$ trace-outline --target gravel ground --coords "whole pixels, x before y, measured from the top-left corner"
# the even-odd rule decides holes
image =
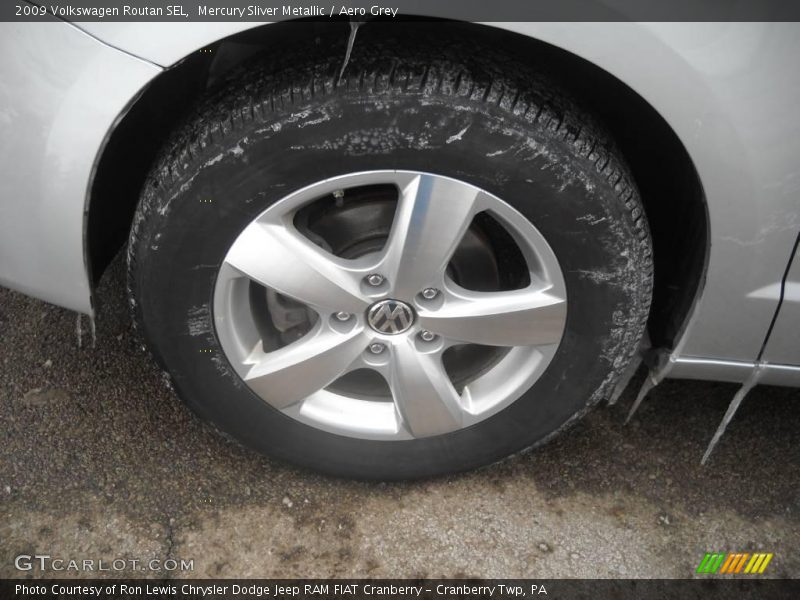
[[[413,483],[376,484],[330,479],[265,458],[221,437],[192,414],[168,388],[133,334],[125,306],[122,270],[119,260],[102,281],[96,347],[77,346],[75,314],[0,288],[0,577],[41,574],[16,572],[13,562],[18,553],[80,559],[193,559],[195,577],[690,577],[706,551],[760,551],[776,553],[766,574],[779,577],[800,577],[800,497],[798,493],[800,390],[759,387],[746,400],[706,468],[698,462],[736,387],[723,384],[669,381],[653,391],[629,426],[622,423],[634,396],[630,388],[615,407],[600,409],[544,448],[469,474]],[[114,575],[162,577],[171,573],[128,570]]]

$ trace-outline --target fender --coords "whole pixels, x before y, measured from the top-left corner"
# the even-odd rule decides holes
[[[708,204],[711,246],[708,258],[707,279],[673,356],[754,362],[779,302],[779,294],[753,294],[780,282],[800,226],[800,209],[796,195],[798,184],[796,157],[800,154],[800,121],[796,113],[800,72],[792,66],[790,57],[800,55],[800,37],[791,23],[508,23],[487,24],[543,41],[582,57],[620,79],[648,101],[673,129],[686,148],[700,176]],[[125,23],[93,23],[81,25],[108,43],[163,66],[170,66],[194,51],[231,34],[262,25],[258,23],[147,24],[148,35],[141,35],[141,25]],[[734,313],[737,326],[732,328],[730,315]],[[792,362],[800,363],[800,349]]]
[[[778,289],[800,227],[796,157],[800,154],[800,122],[795,109],[800,100],[800,72],[790,63],[800,52],[800,37],[791,23],[493,23],[488,25],[519,33],[564,49],[602,68],[630,86],[661,114],[687,149],[701,179],[708,207],[711,240],[706,279],[672,358],[703,362],[710,358],[751,364],[756,360],[779,301],[779,294],[753,293],[759,290]],[[91,314],[90,290],[83,256],[76,244],[83,233],[74,216],[84,211],[92,171],[78,152],[99,156],[106,135],[146,83],[193,52],[232,34],[263,25],[256,23],[107,23],[81,23],[85,36],[62,24],[60,34],[89,49],[82,63],[91,65],[64,73],[62,56],[58,66],[60,79],[73,78],[57,99],[47,100],[48,124],[45,177],[18,183],[35,201],[37,223],[24,221],[11,238],[22,246],[0,242],[4,255],[31,252],[44,267],[39,274],[20,274],[13,264],[0,266],[1,283],[76,310]],[[38,230],[58,231],[69,228],[68,240],[24,241]],[[92,123],[83,104],[94,95],[103,97],[102,105],[92,107],[100,116]],[[55,291],[51,278],[68,273],[70,281]],[[66,171],[56,157],[64,155],[81,168]],[[89,124],[89,132],[77,129],[76,113]],[[110,73],[116,78],[114,87],[102,79]],[[0,226],[0,240],[7,239],[7,226]],[[41,159],[32,150],[27,159],[35,162]],[[5,184],[1,196],[16,193]],[[0,69],[17,68],[4,59]],[[17,44],[30,44],[29,38],[22,35]],[[799,349],[790,362],[800,364]],[[25,24],[27,29],[48,24]],[[5,138],[8,125],[0,123]]]

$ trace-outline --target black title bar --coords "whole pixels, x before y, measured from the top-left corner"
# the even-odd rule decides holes
[[[619,600],[694,600],[737,599],[781,600],[800,597],[800,581],[747,578],[710,577],[690,580],[574,580],[531,579],[511,580],[402,580],[331,579],[327,580],[189,580],[185,579],[145,580],[81,579],[37,580],[0,580],[0,598],[7,600],[82,600],[91,598],[137,600],[175,599],[180,600],[337,600],[508,600],[570,599],[601,600],[608,598]]]
[[[212,22],[217,21],[267,22],[307,18],[321,19],[340,18],[368,19],[373,18],[401,19],[407,17],[441,18],[477,22],[532,21],[800,21],[800,3],[792,0],[336,0],[308,1],[206,0],[0,0],[0,21],[36,21],[51,17],[72,21]]]

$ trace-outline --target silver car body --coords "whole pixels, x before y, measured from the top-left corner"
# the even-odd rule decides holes
[[[687,150],[702,183],[709,213],[710,243],[704,279],[677,344],[665,356],[658,375],[743,382],[758,370],[761,383],[800,385],[800,346],[796,332],[800,324],[800,257],[787,273],[800,224],[800,71],[790,58],[800,56],[800,26],[789,23],[487,23],[549,43],[594,63],[632,88],[667,121]],[[82,313],[92,314],[92,292],[85,251],[87,201],[95,167],[110,133],[148,82],[198,49],[259,23],[50,23],[0,23],[0,284]],[[763,346],[774,318],[773,334]]]

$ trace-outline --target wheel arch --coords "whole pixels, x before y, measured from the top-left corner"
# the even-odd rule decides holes
[[[655,265],[655,289],[648,329],[652,345],[673,347],[685,325],[703,283],[709,246],[709,217],[702,184],[690,156],[674,130],[651,104],[625,83],[596,64],[554,44],[496,27],[442,20],[436,26],[458,30],[459,34],[490,44],[500,44],[519,59],[547,66],[548,73],[605,123],[629,163],[641,193],[653,237]],[[89,187],[85,243],[89,271],[95,285],[110,261],[126,242],[143,181],[170,131],[203,92],[253,53],[274,46],[278,51],[282,44],[301,35],[312,43],[323,34],[337,35],[342,47],[331,50],[344,53],[349,29],[345,21],[324,22],[288,22],[264,25],[209,42],[160,74],[131,102],[108,137],[96,162],[95,175]],[[414,22],[401,25],[415,28]]]

